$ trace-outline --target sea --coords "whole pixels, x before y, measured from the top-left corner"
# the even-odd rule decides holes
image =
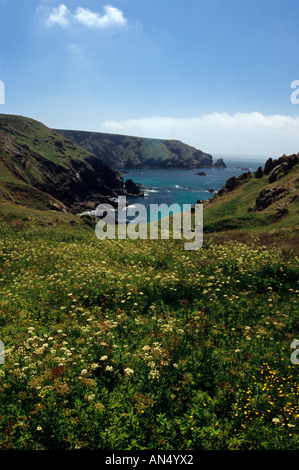
[[[222,156],[227,168],[223,169],[209,168],[187,169],[131,169],[124,173],[124,181],[131,179],[136,183],[140,183],[144,189],[144,197],[134,196],[127,197],[126,201],[133,209],[136,204],[141,204],[146,207],[149,222],[155,221],[169,214],[168,209],[156,211],[151,210],[151,205],[158,204],[158,205],[165,204],[168,206],[175,204],[173,214],[188,209],[187,205],[193,206],[199,200],[203,201],[211,198],[224,185],[228,178],[235,176],[237,177],[247,171],[254,172],[261,165],[263,169],[265,163],[269,156],[256,156],[228,157]],[[206,176],[197,175],[198,172],[204,172]],[[214,163],[217,160],[218,156],[213,156]]]

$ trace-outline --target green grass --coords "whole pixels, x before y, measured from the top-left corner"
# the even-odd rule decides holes
[[[88,219],[51,212],[32,210],[6,203],[0,205],[0,339],[5,343],[5,364],[0,366],[0,449],[110,449],[114,450],[143,449],[177,450],[228,449],[299,449],[298,366],[291,363],[291,342],[298,337],[299,318],[298,301],[298,257],[290,249],[282,250],[279,244],[264,246],[258,237],[252,237],[250,242],[227,241],[207,236],[200,251],[186,252],[182,240],[97,240]]]
[[[287,233],[291,230],[292,232],[298,230],[299,210],[299,198],[287,206],[287,213],[282,215],[277,212],[278,206],[283,203],[291,196],[295,194],[293,188],[298,192],[299,171],[299,164],[290,173],[272,184],[268,183],[268,176],[264,175],[261,179],[255,179],[253,175],[247,180],[243,181],[239,187],[225,195],[216,197],[215,201],[211,203],[208,200],[204,205],[204,229],[206,233],[210,233],[231,230],[242,230],[254,234],[257,230],[261,233],[275,231],[283,231]],[[284,198],[272,204],[261,212],[247,212],[248,208],[252,206],[255,202],[256,198],[261,191],[267,187],[273,187],[275,186],[286,186],[288,193]]]

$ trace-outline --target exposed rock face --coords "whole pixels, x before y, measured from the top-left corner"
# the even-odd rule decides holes
[[[1,115],[0,120],[0,186],[1,192],[10,194],[15,202],[27,200],[32,206],[44,207],[65,212],[77,213],[86,207],[106,201],[108,197],[128,194],[127,190],[120,172],[111,168],[95,156],[73,142],[56,133],[37,121],[19,116]],[[8,174],[9,178],[1,179],[1,174]],[[135,190],[136,194],[141,189],[136,186]],[[38,198],[44,202],[39,204]]]
[[[249,177],[250,179],[251,173],[252,172],[248,171],[240,175],[237,179],[239,181],[247,180]]]
[[[272,183],[276,181],[289,173],[289,171],[299,162],[298,155],[294,154],[290,156],[284,155],[278,159],[274,160],[270,158],[266,161],[264,171],[265,174],[269,175],[269,182]]]
[[[260,165],[254,174],[255,178],[258,179],[262,178],[263,174],[263,170],[261,166]]]
[[[88,204],[91,201],[99,199],[106,196],[115,196],[123,191],[123,181],[121,175],[112,170],[95,157],[89,156],[83,161],[71,160],[69,168],[62,171],[58,172],[55,164],[44,162],[47,176],[43,182],[35,182],[36,187],[52,195],[57,199],[76,211],[75,207],[84,203]]]
[[[278,205],[277,209],[276,210],[278,214],[283,215],[287,214],[289,211],[287,206],[295,200],[297,199],[297,195],[292,195],[294,196],[289,197],[286,201]]]
[[[224,186],[218,191],[217,195],[213,196],[213,198],[209,201],[212,201],[215,197],[220,196],[228,192],[232,191],[237,187],[244,181],[248,179],[251,175],[251,173],[250,172],[246,172],[241,175],[237,178],[234,176],[230,177],[226,182]]]
[[[224,163],[223,158],[219,158],[214,164],[213,167],[218,169],[222,169],[227,168],[227,165]]]
[[[198,172],[196,173],[195,174],[195,175],[204,176],[206,176],[206,173],[204,172]]]
[[[269,187],[271,188],[266,188],[261,191],[257,197],[256,200],[255,204],[248,209],[248,212],[261,211],[265,209],[272,204],[286,196],[288,194],[288,190],[284,187]]]
[[[125,181],[125,188],[128,194],[133,195],[144,195],[141,184],[133,182],[133,180],[131,179],[129,179]]]
[[[235,176],[231,176],[226,182],[224,186],[224,190],[231,191],[238,185],[238,181],[236,177]],[[219,195],[219,192],[218,193]]]

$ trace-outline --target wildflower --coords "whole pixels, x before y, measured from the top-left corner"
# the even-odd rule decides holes
[[[149,373],[149,378],[152,379],[158,379],[160,376],[160,374],[158,370],[154,369],[152,369]]]
[[[101,357],[100,360],[100,361],[104,361],[108,359],[108,357],[109,356],[105,355]]]
[[[100,365],[96,363],[92,363],[94,364],[91,364],[91,369],[94,370],[98,368],[99,366]]]
[[[106,371],[113,371],[113,367],[108,365],[106,367]]]
[[[273,417],[272,422],[276,424],[280,422],[279,418],[274,418]]]
[[[39,431],[43,430],[42,429],[42,427],[41,426],[37,426],[36,430]]]
[[[125,374],[128,376],[132,375],[133,373],[134,375],[134,370],[128,367],[129,368],[124,369]]]

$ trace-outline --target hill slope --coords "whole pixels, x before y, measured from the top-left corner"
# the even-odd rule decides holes
[[[125,168],[208,168],[213,166],[213,157],[209,154],[176,140],[166,140],[143,138],[93,132],[66,130],[59,130],[55,129],[55,131],[72,140],[78,144],[99,157],[106,163],[114,168],[124,169]],[[217,166],[222,162],[218,162]]]
[[[241,230],[251,233],[258,230],[259,232],[284,231],[298,233],[299,217],[299,200],[298,196],[299,180],[299,172],[298,155],[284,156],[276,160],[269,159],[266,163],[264,169],[260,168],[254,173],[246,172],[238,178],[233,177],[228,180],[221,190],[210,199],[204,203],[204,231],[208,233],[235,230]]]
[[[39,122],[25,117],[1,114],[0,119],[0,201],[7,200],[31,207],[42,209],[52,209],[75,213],[79,210],[91,207],[110,196],[125,194],[124,184],[121,174],[103,163],[100,159],[68,139],[55,132]]]

